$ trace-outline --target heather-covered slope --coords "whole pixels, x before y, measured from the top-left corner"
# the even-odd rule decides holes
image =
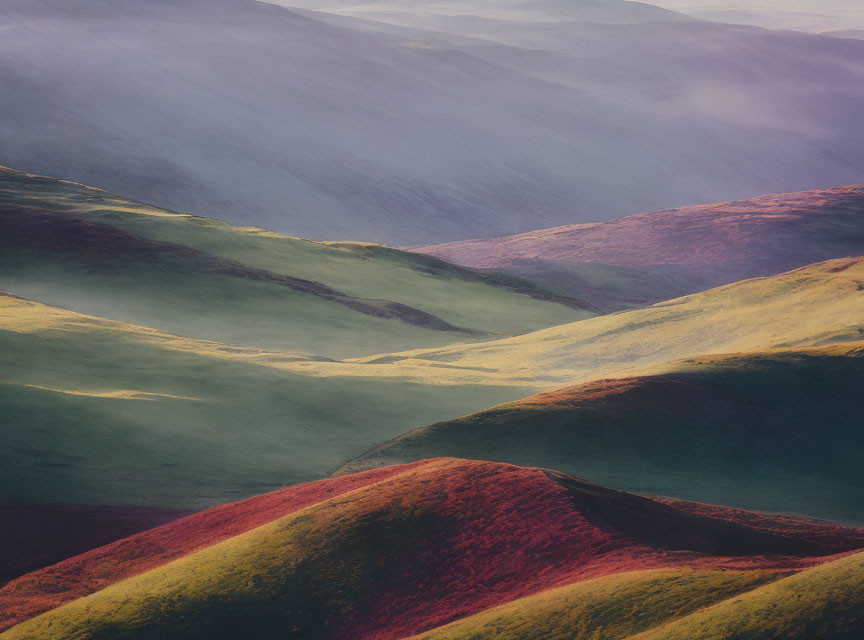
[[[859,483],[864,474],[864,437],[860,409],[864,375],[864,347],[861,342],[802,350],[697,357],[668,365],[649,375],[609,380],[598,380],[530,397],[454,420],[418,429],[376,448],[345,467],[343,472],[433,457],[454,455],[559,469],[607,486],[638,492],[675,496],[754,509],[800,513],[864,523],[864,496]]]
[[[401,3],[427,32],[396,37],[250,0],[63,0],[2,0],[4,33],[0,45],[0,92],[4,97],[4,126],[0,134],[0,163],[99,186],[146,202],[317,239],[345,238],[388,243],[434,243],[608,218],[642,210],[861,181],[864,44],[857,41],[690,21],[647,4],[616,2],[509,3],[517,15],[506,15],[500,2],[449,3],[456,25],[432,23],[421,5]],[[487,41],[453,44],[450,35],[459,31]]]
[[[84,313],[158,328],[181,335],[257,347],[333,357],[367,355],[400,347],[433,346],[526,332],[591,316],[573,300],[561,299],[527,285],[381,246],[346,243],[317,243],[255,229],[234,227],[214,220],[178,214],[134,203],[109,193],[71,183],[0,169],[0,290]]]
[[[770,195],[746,200],[642,213],[607,222],[564,226],[505,237],[462,241],[417,249],[422,252],[465,265],[519,275],[564,294],[576,292],[609,309],[675,297],[749,278],[771,275],[822,260],[864,254],[864,186],[850,186],[818,191]]]
[[[0,481],[5,500],[18,502],[153,505],[183,508],[203,508],[289,484],[320,478],[372,446],[412,428],[525,395],[525,386],[491,381],[480,386],[394,369],[379,375],[373,367],[340,365],[337,376],[316,370],[317,361],[298,356],[178,337],[148,328],[87,316],[0,294],[0,360],[3,372],[0,393],[4,429],[0,429]]]
[[[61,575],[69,597],[89,593],[10,628],[2,638],[226,638],[231,637],[397,639],[534,594],[586,580],[641,570],[611,580],[654,594],[640,622],[618,621],[621,630],[645,628],[644,617],[659,623],[823,562],[864,545],[863,531],[815,522],[715,508],[708,516],[704,505],[681,503],[674,506],[630,494],[612,491],[552,472],[491,463],[441,459],[358,477],[337,478],[222,507],[103,548],[11,583],[1,591],[26,617]],[[603,599],[608,582],[578,586],[588,598]],[[187,541],[187,521],[213,545],[201,548]],[[666,609],[659,588],[683,599]],[[111,562],[133,552],[132,564]],[[177,545],[184,550],[175,561],[170,550]],[[56,591],[42,603],[58,604]],[[247,531],[250,516],[261,524]],[[266,518],[255,518],[260,506],[267,511]]]

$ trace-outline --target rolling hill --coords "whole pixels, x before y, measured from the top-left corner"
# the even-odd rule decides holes
[[[328,357],[368,355],[399,347],[433,346],[526,332],[594,315],[576,300],[557,297],[522,282],[486,275],[440,261],[380,246],[356,243],[317,243],[252,228],[238,228],[214,220],[169,212],[132,202],[106,192],[75,184],[0,168],[0,290],[83,313],[157,328],[184,336]]]
[[[446,623],[477,625],[476,616],[500,615],[512,623],[534,616],[533,629],[566,617],[574,630],[618,635],[649,631],[661,624],[679,625],[712,611],[708,606],[738,608],[744,598],[764,603],[766,594],[801,589],[801,582],[820,586],[812,598],[802,593],[789,617],[839,608],[845,615],[820,620],[824,632],[861,629],[860,609],[855,609],[861,575],[861,556],[842,556],[864,545],[863,531],[824,523],[682,502],[673,505],[602,488],[555,472],[486,462],[439,459],[294,487],[178,520],[21,578],[0,589],[7,614],[3,639],[157,638],[172,634],[186,638],[314,638],[396,639],[430,630],[448,636]],[[503,638],[504,624],[472,638]],[[774,614],[770,628],[782,629],[785,618]]]
[[[404,2],[410,24],[426,33],[371,29],[249,0],[64,0],[2,0],[4,27],[0,50],[0,93],[5,97],[0,164],[102,187],[144,202],[315,239],[354,239],[392,244],[433,243],[611,218],[636,211],[861,181],[864,43],[853,40],[694,21],[640,2],[531,2],[533,15],[503,15],[503,3],[446,3],[464,16],[441,16]]]
[[[838,259],[774,277],[748,281],[647,308],[590,319],[508,339],[338,361],[180,337],[144,327],[84,315],[9,296],[0,296],[0,322],[4,375],[0,392],[5,416],[17,428],[2,430],[3,483],[12,499],[27,501],[157,505],[180,508],[205,507],[291,483],[319,478],[375,446],[414,429],[555,387],[593,380],[655,373],[670,361],[702,354],[813,346],[860,340],[864,262]]]
[[[648,373],[651,368],[678,359],[709,353],[734,353],[779,348],[806,347],[861,340],[864,335],[864,258],[845,258],[822,262],[770,277],[747,280],[638,309],[629,310],[518,336],[479,344],[455,345],[440,349],[419,350],[355,359],[356,363],[431,366],[455,373],[485,372],[502,380],[520,380],[559,386],[595,379]]]
[[[602,306],[614,309],[673,298],[748,278],[772,275],[821,260],[864,254],[864,185],[816,191],[770,195],[746,200],[642,213],[606,222],[565,226],[504,237],[461,241],[416,249],[424,253],[473,267],[519,275],[563,294],[576,292]]]
[[[0,432],[0,478],[4,502],[144,505],[185,509],[208,507],[290,484],[320,478],[372,446],[413,428],[526,394],[525,385],[491,382],[482,385],[427,378],[408,369],[381,374],[365,366],[347,367],[336,376],[316,370],[317,359],[174,336],[152,329],[88,316],[0,294],[0,359],[3,371],[0,394],[4,425]]]
[[[559,469],[607,486],[641,493],[674,496],[767,511],[802,513],[864,524],[864,499],[858,481],[864,474],[859,392],[864,382],[864,342],[816,348],[720,356],[701,356],[668,365],[649,375],[592,381],[512,402],[454,420],[418,429],[374,449],[345,467],[343,472],[450,455]]]

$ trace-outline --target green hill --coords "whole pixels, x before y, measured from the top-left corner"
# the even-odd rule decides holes
[[[858,483],[864,475],[864,433],[861,429],[860,392],[864,385],[864,343],[857,342],[818,348],[695,358],[665,366],[651,375],[594,381],[537,395],[454,420],[423,427],[382,445],[346,466],[344,472],[440,456],[454,455],[560,469],[602,484],[632,491],[680,497],[761,510],[803,513],[864,523],[864,497]]]
[[[361,452],[410,428],[525,394],[525,388],[490,385],[458,385],[426,380],[409,372],[380,377],[367,367],[355,366],[341,376],[318,375],[313,359],[178,337],[147,328],[86,316],[0,294],[0,399],[4,428],[0,430],[0,483],[5,501],[113,504],[144,504],[188,508],[209,506],[293,483],[320,478]]]
[[[574,299],[556,297],[523,282],[448,264],[441,260],[370,244],[313,242],[256,229],[236,227],[210,219],[174,213],[131,202],[101,190],[0,168],[0,290],[80,312],[157,328],[179,335],[336,358],[363,355],[398,349],[450,344],[518,334],[595,315]]]

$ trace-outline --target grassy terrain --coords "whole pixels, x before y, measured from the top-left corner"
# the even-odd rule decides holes
[[[681,619],[634,637],[643,640],[769,640],[779,638],[791,640],[855,640],[864,636],[864,553],[859,553],[808,570],[725,601]]]
[[[580,638],[603,640],[624,637],[691,613],[699,609],[782,577],[778,572],[703,571],[656,569],[611,575],[542,592],[483,612],[420,635],[415,636],[410,640],[523,640],[527,638],[542,638],[546,640],[570,640]]]
[[[261,506],[275,519],[174,559],[165,558],[151,569],[116,582],[10,628],[2,639],[213,638],[342,638],[395,640],[509,603],[542,625],[540,607],[579,601],[586,614],[583,628],[588,629],[619,613],[611,627],[625,634],[663,620],[660,614],[682,615],[780,576],[824,562],[826,552],[858,548],[864,541],[864,533],[821,524],[718,509],[712,516],[698,515],[699,505],[674,506],[602,488],[546,471],[489,463],[440,458],[360,482],[351,490],[337,488],[330,498],[320,489],[351,480],[336,478],[317,486],[318,501],[296,502],[279,518],[277,500],[292,501],[292,488]],[[187,545],[183,519],[137,537],[139,553],[132,561],[146,563],[174,545]],[[84,570],[69,572],[68,581],[95,579],[121,562],[131,549],[120,545],[113,566],[109,547],[75,560]],[[233,526],[232,509],[244,519],[255,513],[239,503],[210,521],[208,536]],[[573,583],[623,573],[609,582]],[[605,613],[590,604],[613,599]],[[664,569],[668,572],[631,574],[634,569]],[[633,602],[641,589],[644,609]],[[537,597],[520,607],[520,598]]]
[[[634,372],[645,373],[650,367],[697,354],[716,353],[733,353],[784,347],[815,346],[862,339],[864,330],[864,257],[827,261],[771,277],[749,280],[639,309],[603,316],[506,339],[475,345],[457,345],[439,349],[421,350],[371,357],[359,361],[370,363],[434,363],[441,367],[504,372],[513,379],[519,379],[568,384],[605,377],[621,377]]]
[[[373,370],[358,366],[351,369],[359,375],[325,376],[292,366],[317,363],[283,353],[271,353],[167,335],[154,330],[81,315],[8,296],[0,296],[0,403],[6,428],[0,430],[0,480],[6,501],[146,504],[187,508],[210,506],[289,484],[319,478],[365,450],[410,428],[525,394],[525,388],[503,385],[456,385],[407,373],[378,377]]]
[[[88,314],[155,327],[185,336],[334,357],[365,355],[402,348],[439,345],[518,334],[594,315],[572,300],[561,300],[522,282],[489,276],[436,259],[374,245],[313,242],[250,228],[240,228],[210,219],[173,213],[126,201],[107,192],[0,168],[0,290]]]
[[[566,383],[637,373],[644,375],[670,359],[707,351],[762,349],[783,344],[811,344],[858,339],[864,302],[862,262],[828,262],[772,278],[750,281],[640,310],[601,317],[491,343],[336,362],[189,339],[5,297],[0,306],[0,335],[4,365],[0,399],[11,428],[2,432],[3,480],[12,499],[25,501],[127,503],[182,507],[208,506],[287,484],[321,477],[375,446],[411,430]],[[703,500],[709,496],[683,491],[684,495]]]
[[[864,435],[860,428],[860,390],[864,385],[864,342],[807,349],[696,358],[672,364],[651,375],[595,381],[534,396],[457,419],[417,429],[377,448],[345,467],[349,471],[439,456],[454,455],[560,469],[598,483],[632,491],[680,497],[761,510],[801,513],[864,523],[864,496],[857,485],[864,474]]]

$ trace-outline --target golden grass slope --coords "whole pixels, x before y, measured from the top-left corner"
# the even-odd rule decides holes
[[[858,553],[805,571],[724,601],[676,621],[635,636],[631,640],[855,640],[864,637],[864,553]]]
[[[414,636],[410,640],[520,640],[531,639],[556,640],[621,638],[692,613],[699,609],[781,578],[785,574],[773,571],[729,571],[678,569],[652,569],[610,575],[549,590],[499,606],[420,635]]]
[[[861,339],[864,334],[864,257],[826,261],[775,276],[744,281],[640,309],[613,314],[478,345],[459,345],[438,349],[419,350],[359,359],[355,362],[431,364],[444,368],[495,372],[512,380],[543,382],[550,385],[649,372],[656,365],[698,354],[743,352],[775,348],[814,346]]]

